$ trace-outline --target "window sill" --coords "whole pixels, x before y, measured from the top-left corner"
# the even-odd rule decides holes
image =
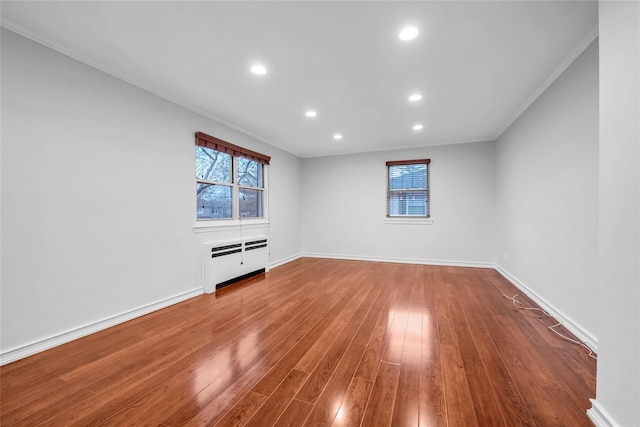
[[[394,224],[415,225],[433,225],[434,220],[430,218],[385,218],[384,223],[387,224]]]
[[[193,227],[194,232],[199,233],[230,230],[236,229],[241,227],[244,228],[260,228],[269,225],[270,221],[266,218],[259,218],[261,219],[231,220],[201,220],[195,223]]]

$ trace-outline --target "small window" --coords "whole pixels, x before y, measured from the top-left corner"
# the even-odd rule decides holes
[[[264,178],[265,168],[269,163],[270,157],[242,148],[208,135],[198,132],[196,136],[196,172],[197,220],[260,218],[265,218],[264,206],[265,192]]]
[[[429,171],[430,159],[423,159],[421,160],[391,161],[386,163],[387,167],[387,217],[415,217],[430,218],[429,184]]]

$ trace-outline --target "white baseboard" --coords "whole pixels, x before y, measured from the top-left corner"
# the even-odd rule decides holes
[[[510,273],[500,266],[496,264],[495,269],[504,277],[524,293],[566,328],[580,340],[590,347],[593,352],[597,354],[598,346],[597,338],[587,330],[561,311],[556,308],[550,303]]]
[[[601,405],[594,399],[590,399],[592,406],[591,408],[587,410],[587,414],[596,427],[619,427],[619,426]]]
[[[0,365],[4,365],[69,342],[116,325],[167,307],[203,294],[203,289],[199,288],[176,295],[117,315],[83,326],[43,339],[5,351],[0,353]]]
[[[293,255],[271,263],[269,265],[269,269],[271,269],[288,263],[296,260],[302,257],[302,253],[298,253],[298,254]]]
[[[486,262],[453,261],[443,260],[416,259],[406,258],[395,258],[383,257],[363,256],[341,255],[332,254],[314,253],[303,253],[302,257],[337,259],[359,261],[369,261],[395,263],[416,264],[427,265],[465,267],[480,268],[494,268],[494,264]]]

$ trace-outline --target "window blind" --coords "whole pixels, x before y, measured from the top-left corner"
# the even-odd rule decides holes
[[[196,132],[196,145],[208,148],[237,157],[242,157],[257,161],[262,164],[269,165],[270,160],[270,156],[265,155],[251,150],[246,149],[228,142],[201,132]]]
[[[386,162],[387,170],[387,190],[386,211],[387,217],[419,217],[430,218],[429,183],[429,171],[430,159],[414,160],[390,161]]]

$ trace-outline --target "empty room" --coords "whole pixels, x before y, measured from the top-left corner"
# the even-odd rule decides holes
[[[557,426],[640,427],[640,1],[7,1],[1,1],[0,426]]]

